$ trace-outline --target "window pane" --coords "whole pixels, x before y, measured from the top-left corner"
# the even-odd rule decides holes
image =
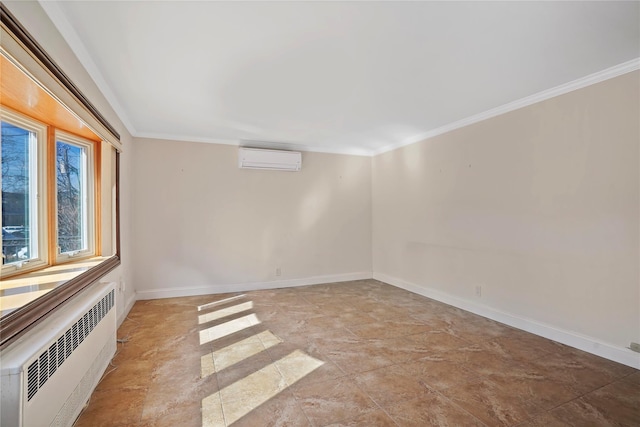
[[[56,162],[57,176],[58,244],[60,253],[65,253],[86,250],[88,245],[87,240],[87,196],[86,173],[86,149],[77,145],[57,140],[56,148],[57,156]]]
[[[33,132],[2,121],[1,128],[2,200],[2,256],[3,264],[11,264],[24,262],[37,257],[37,219],[36,194],[35,141],[36,136]]]

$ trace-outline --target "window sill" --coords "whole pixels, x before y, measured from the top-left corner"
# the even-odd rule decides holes
[[[0,280],[0,316],[4,316],[38,298],[56,288],[71,280],[108,259],[108,257],[92,257],[49,267],[9,278]]]

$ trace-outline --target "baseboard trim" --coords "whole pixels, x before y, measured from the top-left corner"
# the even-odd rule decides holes
[[[413,283],[381,273],[373,273],[373,278],[383,282],[473,313],[543,337],[634,368],[640,369],[640,354],[636,353],[629,349],[605,343],[596,339],[530,319],[492,308],[488,306],[457,297],[447,293]]]
[[[188,296],[241,292],[302,286],[329,283],[371,279],[373,277],[372,272],[356,272],[350,273],[307,277],[303,278],[258,282],[227,284],[222,284],[200,287],[195,287],[191,288],[187,287],[160,289],[153,289],[137,291],[137,299],[142,300],[157,299]]]

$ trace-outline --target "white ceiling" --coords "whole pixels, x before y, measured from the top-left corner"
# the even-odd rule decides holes
[[[637,68],[640,51],[640,2],[187,2],[175,1],[123,2],[94,1],[40,2],[134,136],[236,144],[251,140],[279,143],[302,150],[370,154],[415,141],[496,108],[620,64]]]

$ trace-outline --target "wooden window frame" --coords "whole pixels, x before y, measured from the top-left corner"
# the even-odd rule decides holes
[[[100,142],[94,141],[54,128],[49,134],[49,144],[50,160],[53,165],[49,173],[49,178],[52,183],[50,191],[51,207],[49,218],[52,222],[51,229],[55,231],[51,236],[50,244],[52,251],[51,265],[67,263],[100,255],[99,238],[101,231],[101,223],[97,213],[100,208],[101,192],[100,184],[101,170],[99,163],[100,159],[101,146]],[[86,165],[89,169],[90,180],[89,185],[84,191],[90,191],[90,198],[88,202],[89,215],[87,224],[90,231],[88,238],[88,248],[73,256],[58,252],[59,226],[57,219],[59,202],[58,198],[56,152],[57,154],[57,143],[60,141],[85,148],[89,154],[89,160]]]
[[[23,128],[36,134],[35,154],[36,159],[35,176],[29,176],[30,181],[36,181],[36,191],[40,196],[36,196],[37,202],[31,208],[35,208],[37,219],[37,226],[38,234],[37,241],[38,255],[37,259],[30,259],[26,265],[18,266],[10,264],[3,264],[0,269],[0,273],[3,278],[23,274],[44,268],[49,265],[49,244],[48,240],[50,223],[49,219],[48,178],[48,135],[49,131],[47,125],[13,110],[0,106],[0,117],[2,122]]]
[[[5,348],[61,307],[73,297],[94,284],[102,277],[117,267],[121,264],[120,209],[120,153],[116,149],[115,166],[115,255],[105,260],[96,266],[85,271],[42,296],[0,318],[0,350]],[[4,4],[0,2],[0,22],[5,30],[11,33],[21,44],[58,82],[70,92],[77,101],[81,105],[119,142],[120,136],[113,126],[107,121],[86,97],[10,12]]]

